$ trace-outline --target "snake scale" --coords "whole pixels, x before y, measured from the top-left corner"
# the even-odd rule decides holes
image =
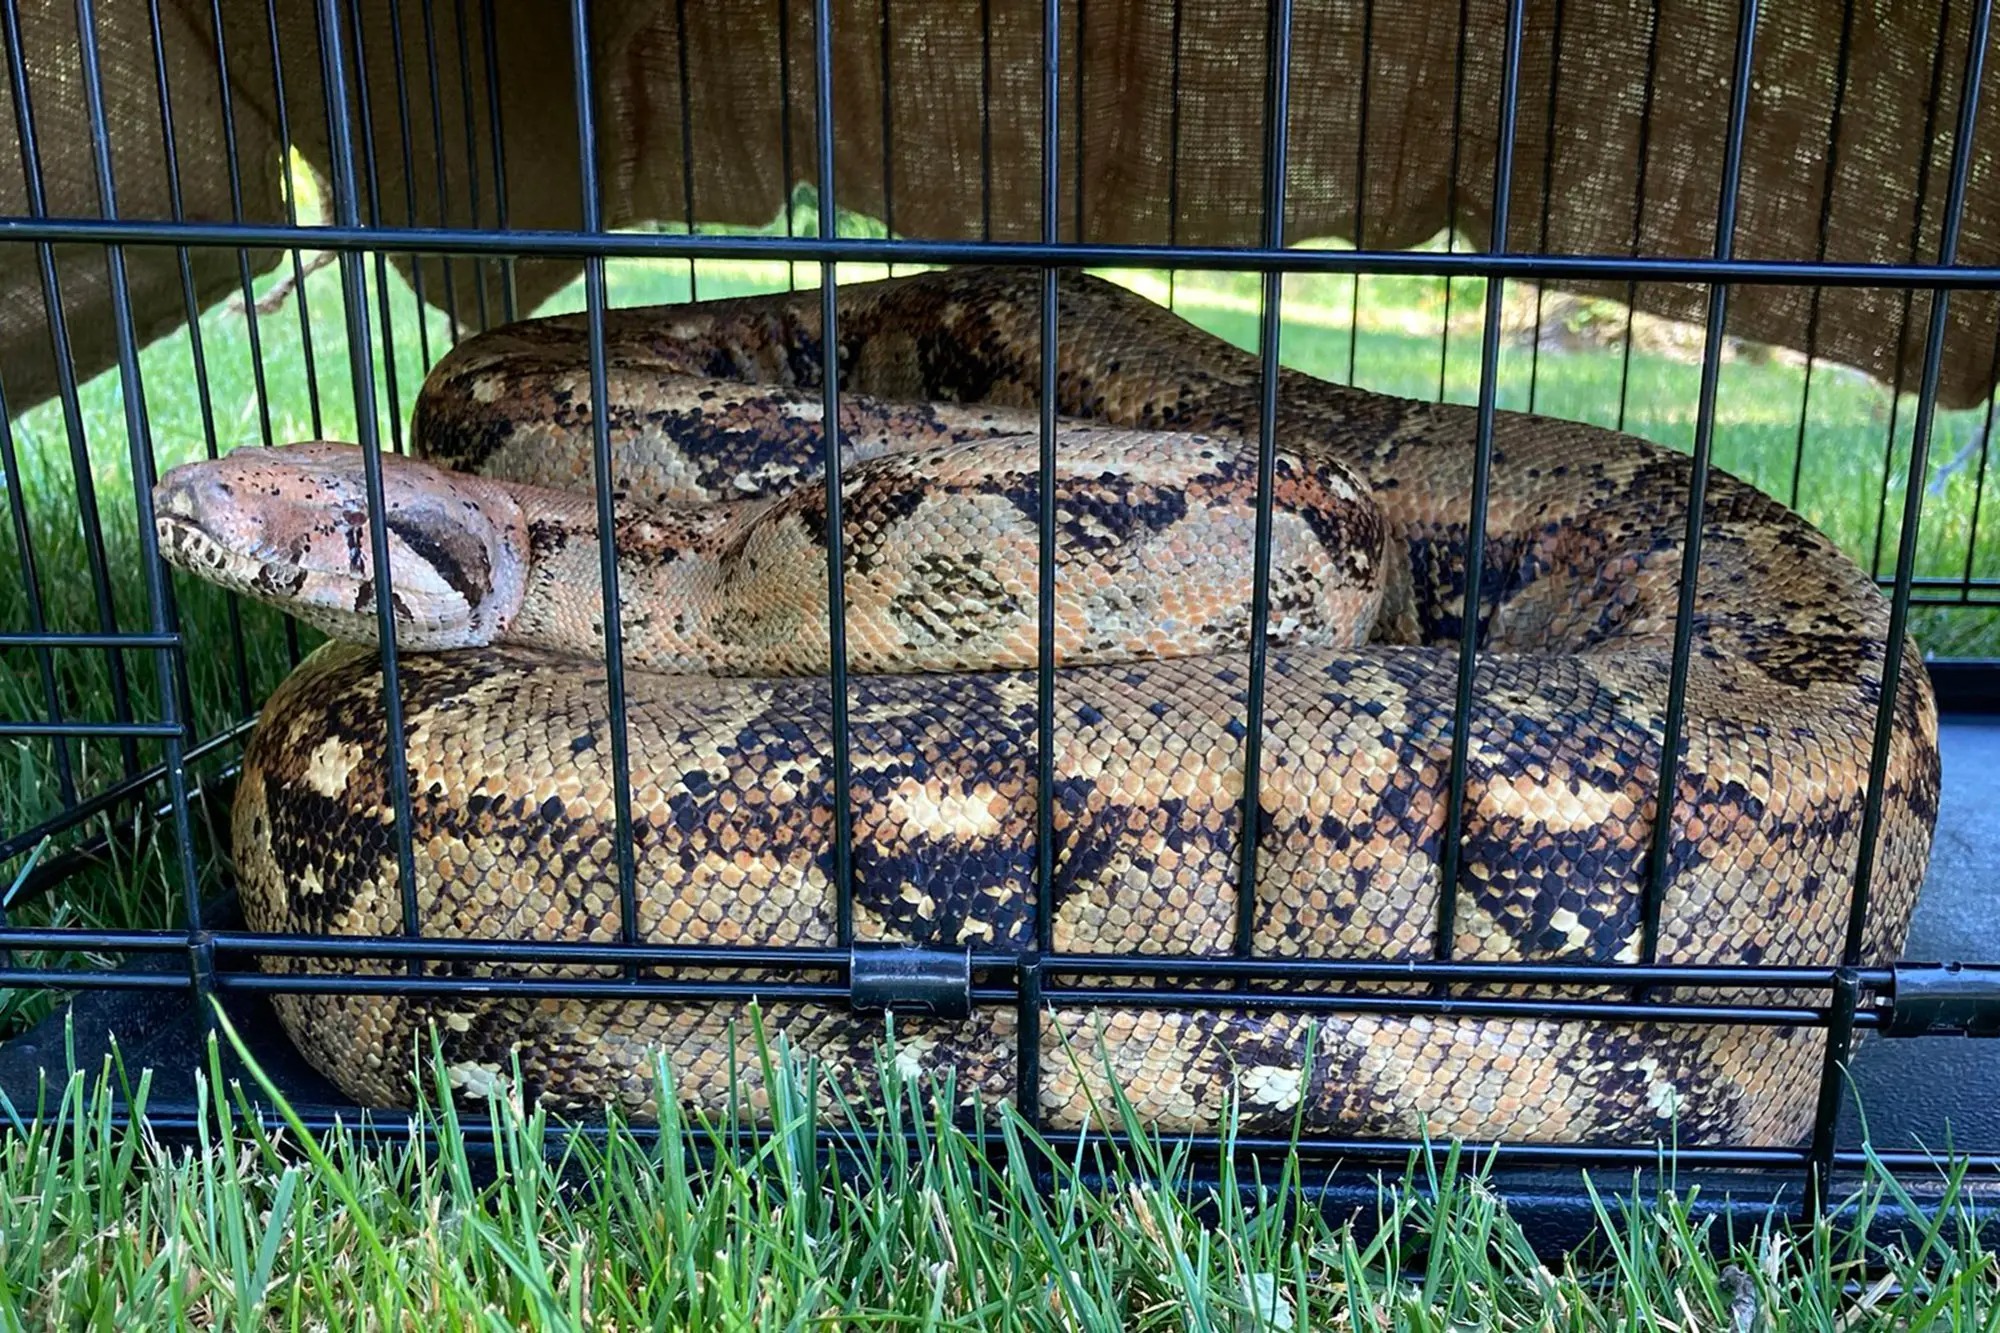
[[[604,325],[640,938],[651,943],[830,946],[836,942],[819,298],[809,292],[610,312]],[[966,268],[838,289],[850,727],[855,937],[1015,951],[1034,944],[1039,275]],[[1257,359],[1108,281],[1064,273],[1058,287],[1053,941],[1061,952],[1160,954],[1168,987],[1174,956],[1229,954],[1236,934],[1260,386]],[[580,941],[621,938],[586,324],[561,315],[472,336],[433,367],[413,414],[414,461],[384,456],[420,926],[434,936]],[[1344,388],[1287,369],[1279,382],[1253,951],[1263,958],[1433,958],[1476,434],[1476,411]],[[1685,455],[1597,427],[1501,411],[1495,419],[1452,956],[1462,960],[1639,960],[1691,466]],[[1550,1141],[1796,1142],[1810,1123],[1824,1034],[1816,1028],[1288,1009],[1267,999],[1234,1007],[1051,1004],[1042,1015],[1039,1114],[1051,1128],[1079,1126],[1117,1085],[1162,1130],[1213,1130],[1233,1090],[1245,1132],[1434,1134]],[[1801,517],[1719,470],[1709,480],[1657,957],[1662,961],[1829,965],[1847,936],[1890,609],[1872,581]],[[325,626],[333,635],[270,696],[246,755],[233,821],[240,898],[252,929],[395,936],[402,931],[364,491],[353,447],[317,443],[188,465],[156,489],[162,548],[175,563]],[[349,1095],[376,1106],[409,1103],[409,1053],[434,1023],[455,1088],[473,1097],[518,1059],[526,1095],[557,1107],[650,1113],[656,1055],[690,1106],[763,1105],[743,1002],[281,995],[278,1013],[299,1049]],[[1928,857],[1940,779],[1933,694],[1914,648],[1901,669],[1862,956],[1897,957]],[[898,1018],[897,1061],[954,1075],[966,1100],[1015,1094],[1016,1010],[981,1004],[969,1019]],[[851,1090],[869,1084],[884,1034],[879,1017],[772,995],[762,1019]],[[390,972],[401,964],[270,957],[268,970]],[[551,962],[513,975],[617,975]]]

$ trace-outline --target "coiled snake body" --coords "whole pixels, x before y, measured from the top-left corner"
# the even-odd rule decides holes
[[[609,314],[606,328],[639,938],[650,943],[831,946],[836,939],[817,292]],[[839,291],[850,702],[854,936],[1006,951],[1035,943],[1037,277],[964,269]],[[1259,386],[1256,360],[1108,282],[1066,274],[1059,284],[1058,650],[1054,717],[1054,947],[1074,952],[1219,956],[1235,947]],[[433,369],[412,424],[425,467],[385,458],[421,930],[433,936],[616,941],[622,936],[584,321],[566,317],[521,323],[466,341]],[[1264,958],[1433,958],[1475,437],[1474,411],[1343,389],[1287,370],[1281,384],[1253,952]],[[1495,431],[1452,954],[1457,960],[1639,960],[1691,462],[1609,430],[1500,412]],[[1817,1028],[1290,1010],[1264,1001],[1235,1008],[1052,1004],[1042,1018],[1039,1114],[1054,1128],[1081,1124],[1112,1079],[1162,1129],[1214,1129],[1233,1086],[1245,1130],[1525,1138],[1795,1141],[1810,1121],[1823,1036]],[[1720,472],[1708,486],[1681,759],[1655,949],[1660,962],[1837,963],[1846,941],[1889,609],[1872,582],[1802,518]],[[279,1013],[306,1056],[360,1101],[407,1103],[411,1047],[434,1022],[455,1084],[476,1094],[518,1058],[530,1096],[577,1109],[612,1101],[647,1115],[657,1052],[686,1101],[713,1109],[762,1096],[741,1002],[377,996],[281,996]],[[252,929],[398,935],[403,927],[376,652],[339,642],[318,650],[270,698],[246,757],[234,820],[241,899]],[[368,643],[375,605],[360,475],[319,445],[236,454],[162,479],[158,520],[170,559]],[[1914,649],[1902,668],[1862,957],[1896,957],[1927,859],[1939,783],[1934,701]],[[955,1073],[966,1098],[1014,1093],[1015,1009],[992,1004],[963,1020],[899,1019],[898,1060]],[[771,999],[763,1020],[852,1086],[867,1082],[882,1024],[835,1005]],[[271,957],[267,969],[397,971],[402,965]]]

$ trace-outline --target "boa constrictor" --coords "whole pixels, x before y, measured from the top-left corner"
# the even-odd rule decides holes
[[[808,292],[609,312],[604,331],[640,941],[826,947],[836,943],[819,294]],[[1008,952],[1035,941],[1038,276],[963,269],[840,288],[838,334],[851,734],[854,936]],[[1059,280],[1053,940],[1061,953],[1157,954],[1168,986],[1175,957],[1229,954],[1237,921],[1259,389],[1257,360],[1114,284],[1070,273]],[[420,926],[426,935],[552,941],[621,939],[586,322],[569,315],[522,322],[465,341],[433,368],[413,415],[417,460],[383,458]],[[1285,371],[1280,378],[1253,952],[1267,960],[1433,957],[1476,431],[1473,409],[1388,398]],[[1452,956],[1462,960],[1639,960],[1691,460],[1610,430],[1502,411],[1495,424]],[[1287,1009],[1266,999],[1235,1007],[1052,1003],[1042,1015],[1039,1114],[1054,1128],[1082,1124],[1116,1084],[1161,1129],[1213,1130],[1233,1089],[1244,1129],[1542,1140],[1796,1141],[1810,1119],[1824,1034],[1818,1028]],[[1889,609],[1871,580],[1799,516],[1719,471],[1709,483],[1658,960],[1827,965],[1841,958],[1855,873]],[[252,929],[396,936],[402,929],[363,473],[354,447],[316,443],[188,465],[157,488],[162,547],[177,564],[325,626],[334,636],[274,692],[247,752],[233,822],[242,905]],[[282,996],[279,1013],[302,1052],[356,1099],[406,1104],[412,1051],[433,1024],[456,1085],[478,1093],[518,1060],[528,1096],[573,1110],[613,1103],[649,1115],[656,1056],[690,1105],[762,1104],[743,1003],[381,994]],[[1868,961],[1897,956],[1927,860],[1939,786],[1934,697],[1914,649],[1902,667],[1865,942]],[[896,1056],[990,1102],[1015,1093],[1016,1010],[996,1003],[963,1020],[900,1019]],[[866,1082],[883,1035],[880,1018],[774,995],[762,1019],[852,1087]],[[396,972],[404,965],[269,957],[270,970]],[[618,976],[618,969],[544,964],[510,975]],[[1653,995],[1687,1002],[1749,993],[1682,988]],[[437,962],[433,977],[491,970]]]

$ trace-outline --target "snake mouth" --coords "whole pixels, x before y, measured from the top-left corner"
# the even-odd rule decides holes
[[[269,514],[241,498],[244,492],[223,466],[211,460],[173,468],[162,477],[154,492],[154,522],[162,556],[171,564],[224,587],[289,609],[310,576],[300,544],[279,542]]]
[[[171,562],[194,571],[223,571],[240,562],[253,558],[246,552],[234,550],[202,523],[199,516],[162,507],[155,510],[155,527],[162,552]]]
[[[246,523],[243,509],[226,503],[231,497],[229,486],[198,467],[170,471],[155,492],[155,529],[163,558],[170,564],[225,588],[290,610],[309,575],[306,569],[270,544],[268,530],[260,523]]]
[[[172,564],[233,590],[282,604],[303,586],[308,572],[292,564],[266,559],[252,551],[231,546],[226,539],[204,526],[199,517],[181,513],[158,512],[155,524],[163,556]]]
[[[255,558],[251,552],[238,548],[224,533],[204,520],[204,513],[215,511],[217,497],[227,499],[231,492],[211,479],[211,470],[197,464],[170,469],[156,485],[153,498],[154,518],[163,553],[171,559],[185,557],[193,569],[221,569],[234,562]]]

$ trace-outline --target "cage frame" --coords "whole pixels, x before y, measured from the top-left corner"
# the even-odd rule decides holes
[[[1733,253],[1760,0],[1741,0],[1713,255],[1544,254],[1511,246],[1509,204],[1521,99],[1522,0],[1507,0],[1491,239],[1483,250],[1432,254],[1359,248],[1327,252],[1287,247],[1284,229],[1293,0],[1268,0],[1260,241],[1245,247],[1133,245],[1060,240],[1063,18],[1083,1],[1042,0],[1042,237],[1037,241],[870,239],[835,234],[832,2],[812,0],[818,223],[816,235],[696,235],[690,176],[688,235],[617,233],[604,227],[588,0],[569,3],[583,222],[574,232],[509,227],[491,0],[481,0],[496,226],[418,226],[412,199],[399,226],[381,192],[357,0],[314,0],[332,165],[330,222],[302,227],[288,192],[284,223],[245,221],[202,222],[179,215],[164,219],[119,216],[91,0],[75,0],[101,217],[51,216],[34,181],[39,172],[17,0],[0,4],[30,204],[27,216],[0,217],[0,243],[38,247],[53,339],[63,345],[53,246],[100,246],[108,266],[148,609],[143,630],[119,630],[101,598],[98,632],[51,632],[31,588],[29,628],[0,634],[0,648],[34,652],[50,704],[46,718],[0,720],[0,737],[115,738],[126,748],[124,776],[38,825],[0,838],[1,862],[112,810],[136,810],[170,828],[184,924],[178,932],[13,926],[0,914],[0,986],[187,995],[201,1013],[213,998],[291,993],[464,993],[466,980],[418,975],[423,961],[624,963],[623,979],[481,980],[481,992],[662,999],[793,998],[885,1008],[1011,1005],[1017,1012],[1019,1111],[1035,1126],[1041,1006],[1167,1001],[1184,1008],[1269,1004],[1289,1010],[1772,1024],[1821,1028],[1829,1034],[1810,1143],[1677,1149],[1680,1167],[1763,1174],[1724,1178],[1797,1190],[1802,1216],[1836,1208],[1835,1177],[1873,1161],[1913,1173],[1933,1164],[1926,1153],[1838,1148],[1843,1070],[1856,1037],[2000,1032],[2000,964],[1863,966],[1861,954],[1902,651],[1913,604],[1996,605],[1972,600],[1982,581],[1916,576],[1923,487],[1908,484],[1888,592],[1891,617],[1847,940],[1840,963],[1815,968],[1660,964],[1656,947],[1672,818],[1657,821],[1644,901],[1644,958],[1639,964],[1479,964],[1450,957],[1455,892],[1442,892],[1431,960],[1258,960],[1251,952],[1258,839],[1242,839],[1235,951],[1226,959],[1058,953],[1052,940],[1055,561],[1055,401],[1043,394],[1038,569],[1036,946],[1026,951],[877,950],[854,938],[840,455],[822,431],[829,542],[835,946],[811,949],[649,945],[640,943],[619,617],[603,618],[617,822],[614,840],[622,940],[616,945],[444,940],[419,933],[407,773],[402,746],[389,749],[403,937],[260,934],[218,926],[199,894],[192,809],[228,788],[193,784],[190,766],[241,743],[253,722],[233,611],[244,719],[212,737],[193,734],[183,635],[153,529],[150,487],[157,474],[123,258],[127,246],[174,247],[201,362],[189,249],[236,250],[247,302],[252,248],[288,252],[295,275],[305,247],[337,257],[349,368],[367,485],[385,709],[392,735],[403,730],[379,455],[404,447],[393,352],[387,358],[389,440],[381,438],[371,322],[394,338],[384,274],[390,253],[502,266],[505,319],[516,317],[512,263],[543,256],[583,262],[601,567],[608,602],[617,598],[606,402],[606,262],[627,258],[750,259],[818,266],[825,343],[837,342],[839,264],[999,264],[1040,272],[1043,383],[1055,380],[1058,270],[1092,267],[1253,272],[1260,276],[1258,502],[1242,810],[1257,810],[1284,277],[1298,272],[1487,279],[1455,719],[1471,712],[1505,283],[1573,279],[1706,284],[1709,294],[1659,791],[1674,792],[1729,292],[1747,284],[1890,287],[1931,293],[1907,477],[1926,475],[1950,295],[2000,290],[2000,267],[1956,262],[1994,0],[1973,0],[1937,254],[1888,264],[1827,261],[1824,223],[1814,261],[1743,260]],[[55,649],[102,650],[114,665],[117,720],[94,723],[63,718],[48,663]],[[1656,1166],[1658,1147],[1512,1143],[1466,1145],[1471,1165],[1498,1155],[1531,1169]],[[1940,711],[2000,712],[2000,658],[1930,664]],[[232,970],[231,963],[270,953],[405,961],[404,977],[280,976]],[[1739,989],[1820,991],[1812,1005],[1649,1003],[1645,988],[1724,983]],[[1297,1147],[1306,1160],[1395,1164],[1434,1147],[1416,1139],[1319,1137]],[[1456,883],[1470,730],[1454,724],[1440,882]],[[640,978],[639,968],[743,968],[842,975],[846,982],[738,984]],[[1630,1000],[1481,999],[1463,987],[1589,982],[1633,989]],[[155,964],[78,972],[15,966],[15,950],[89,950],[138,956]],[[1304,976],[1324,982],[1430,981],[1426,996],[1286,993],[1243,988]],[[159,717],[136,717],[123,673],[128,652],[153,658]],[[0,422],[0,444],[23,569],[34,578],[11,431]],[[1168,975],[1211,986],[1155,993],[1049,980]],[[25,892],[49,892],[94,852],[86,845],[29,870]],[[73,461],[83,450],[74,371],[56,357]],[[422,0],[434,118],[442,91],[431,0]],[[832,357],[821,380],[824,421],[837,422],[841,375]],[[410,156],[410,86],[396,45],[403,157]],[[250,330],[265,444],[273,439],[252,308]],[[461,20],[458,59],[467,109],[474,73]],[[157,71],[165,143],[174,144],[165,65]],[[152,1112],[155,1129],[192,1131],[184,1110]],[[2000,1171],[1999,1144],[1961,1157],[1981,1171]],[[86,530],[98,526],[86,466],[78,474]],[[141,769],[137,741],[159,741],[163,762]],[[1175,1135],[1203,1153],[1220,1151],[1215,1135]],[[1293,1145],[1250,1137],[1239,1150],[1276,1153]],[[366,272],[372,256],[380,308],[371,313]],[[793,183],[789,99],[783,150]],[[312,329],[297,285],[309,366]],[[209,451],[217,444],[203,380]],[[160,0],[148,0],[157,50]],[[92,575],[105,578],[100,537]]]

